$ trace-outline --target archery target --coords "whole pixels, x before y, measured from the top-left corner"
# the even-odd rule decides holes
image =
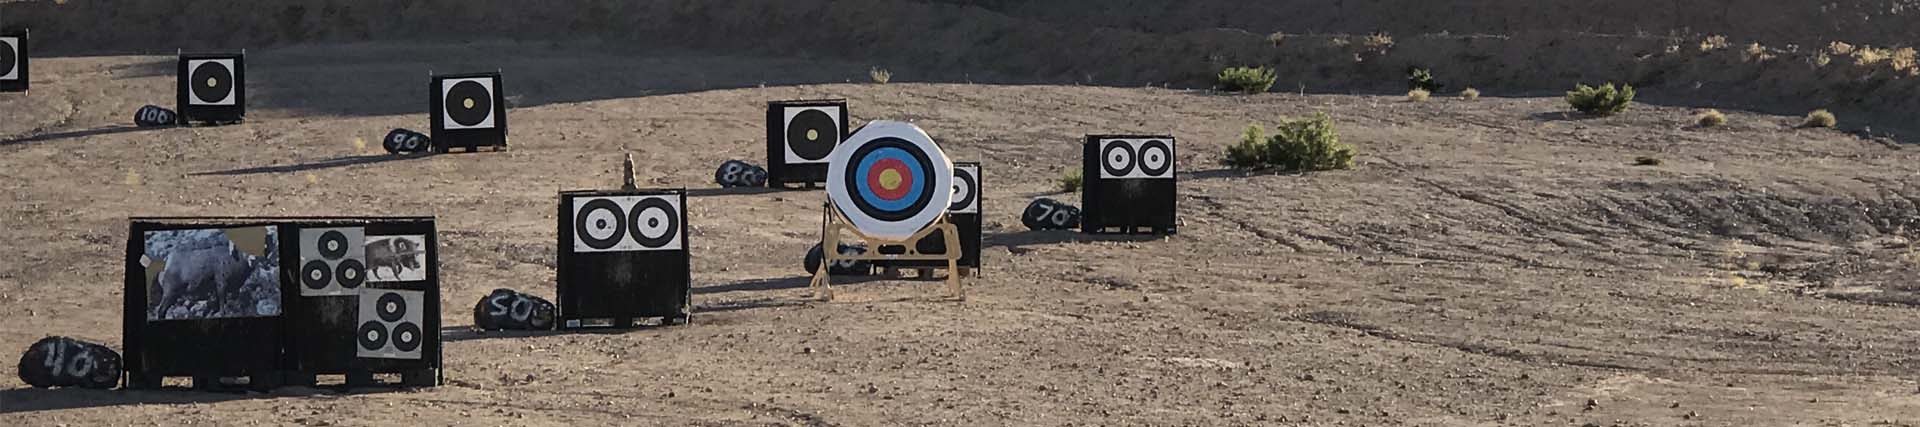
[[[188,95],[189,105],[236,105],[237,93],[235,89],[238,84],[234,59],[187,60]]]
[[[452,130],[461,129],[489,129],[495,127],[494,104],[496,97],[494,91],[494,83],[492,78],[464,78],[441,80],[442,110],[442,125],[444,129]]]
[[[613,197],[576,197],[573,202],[574,252],[614,252],[672,250],[681,250],[683,229],[680,198],[668,196],[617,196]]]
[[[0,80],[20,80],[19,65],[22,56],[19,49],[20,41],[19,37],[0,37]]]
[[[364,358],[421,359],[421,345],[426,339],[423,328],[424,292],[380,289],[363,292],[359,298],[359,302],[356,356]]]
[[[1101,178],[1110,179],[1133,178],[1174,178],[1175,160],[1172,139],[1147,138],[1149,139],[1108,139],[1099,141],[1099,170]]]
[[[826,162],[842,139],[842,117],[844,113],[839,106],[822,106],[820,107],[787,107],[784,111],[784,123],[785,136],[784,140],[785,154],[784,159],[786,164],[809,164]]]
[[[893,121],[875,121],[862,128],[834,150],[830,159],[827,177],[827,189],[834,206],[862,233],[870,237],[905,240],[944,214],[952,199],[953,165],[934,141],[921,129],[909,123]]]
[[[299,275],[300,291],[301,296],[330,296],[353,295],[366,280],[365,257],[365,233],[363,228],[355,227],[340,228],[326,228],[304,229],[300,231],[299,249],[300,263]]]
[[[952,182],[952,201],[948,211],[955,213],[979,213],[979,168],[977,164],[968,164],[966,165],[955,165]]]

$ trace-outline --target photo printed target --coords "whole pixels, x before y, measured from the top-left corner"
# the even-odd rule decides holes
[[[953,213],[978,213],[980,201],[979,194],[979,166],[975,164],[960,165],[956,164],[954,168],[952,183],[952,199],[949,211]]]
[[[300,270],[298,270],[301,296],[332,296],[353,295],[368,279],[367,263],[368,253],[364,229],[358,227],[304,229],[300,230]]]
[[[862,128],[834,150],[830,159],[827,183],[829,198],[837,209],[864,235],[885,239],[904,239],[912,236],[945,213],[952,200],[953,165],[929,135],[913,124],[895,121],[875,121]]]
[[[462,78],[441,80],[441,89],[443,113],[443,128],[451,130],[462,129],[489,129],[495,127],[494,108],[495,97],[493,80],[489,78]]]
[[[1100,142],[1100,156],[1099,163],[1100,177],[1110,179],[1135,178],[1174,178],[1174,149],[1171,139],[1107,139]]]
[[[368,236],[364,247],[367,282],[409,282],[426,280],[426,239],[424,235],[397,235],[393,236]]]
[[[0,37],[0,80],[12,81],[21,79],[20,66],[23,56],[20,47],[22,43],[20,37],[10,36]]]
[[[188,60],[188,97],[189,105],[236,105],[236,89],[235,59],[202,59],[200,60]]]
[[[842,139],[841,117],[844,113],[841,108],[834,106],[820,106],[816,107],[787,107],[784,112],[785,146],[785,163],[792,164],[825,163]]]
[[[425,332],[422,327],[424,292],[380,289],[370,289],[360,294],[358,315],[359,325],[356,334],[357,347],[356,356],[363,358],[420,359],[422,343],[426,340]]]
[[[676,197],[662,196],[611,196],[607,197],[582,197],[574,199],[574,240],[573,247],[575,252],[616,252],[670,250],[681,250],[683,228],[680,202]]]

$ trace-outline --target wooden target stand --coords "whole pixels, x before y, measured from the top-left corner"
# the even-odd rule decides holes
[[[823,214],[822,254],[823,259],[808,288],[824,300],[832,301],[833,295],[830,280],[830,266],[836,261],[870,261],[893,260],[926,261],[947,261],[947,272],[948,297],[958,300],[966,300],[961,278],[959,262],[962,256],[957,228],[947,220],[947,214],[941,214],[931,224],[905,239],[897,240],[874,237],[864,234],[856,227],[829,201]],[[917,243],[935,233],[942,233],[946,249],[940,254],[923,254],[918,251]],[[843,232],[850,234],[857,239],[866,243],[871,250],[857,254],[841,254],[836,250],[842,242]],[[904,247],[906,253],[896,254],[880,254],[878,247],[897,245]]]

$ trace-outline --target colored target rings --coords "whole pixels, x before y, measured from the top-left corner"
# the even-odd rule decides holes
[[[904,239],[913,235],[944,214],[952,199],[953,165],[943,152],[925,132],[910,123],[892,121],[875,121],[863,127],[835,149],[830,159],[827,183],[829,197],[838,211],[862,233],[872,237],[887,239]]]

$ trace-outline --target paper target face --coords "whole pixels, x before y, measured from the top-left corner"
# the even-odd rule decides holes
[[[955,165],[952,182],[952,199],[949,211],[955,213],[979,213],[979,166],[974,164]]]
[[[366,280],[366,270],[365,233],[363,228],[357,227],[304,229],[300,230],[300,267],[298,271],[301,296],[337,296],[354,294]]]
[[[370,289],[360,295],[358,316],[359,326],[356,331],[356,356],[364,358],[421,359],[421,345],[427,338],[423,328],[424,292],[398,290]]]
[[[842,117],[844,113],[839,106],[822,106],[820,107],[788,107],[784,110],[785,150],[784,161],[788,164],[810,164],[825,163],[836,147],[842,140]]]
[[[574,252],[624,252],[635,251],[680,250],[683,246],[681,237],[683,232],[681,201],[677,196],[614,196],[610,197],[580,197],[573,200],[574,223]]]
[[[1099,167],[1100,177],[1104,179],[1152,178],[1173,178],[1175,167],[1174,147],[1173,140],[1169,138],[1146,138],[1144,139],[1109,139],[1101,140],[1099,146]]]
[[[0,37],[0,80],[20,80],[19,65],[21,56],[19,52],[20,41],[18,37]]]
[[[221,105],[225,106],[236,105],[237,95],[236,88],[238,84],[234,59],[187,60],[188,96],[189,105]]]
[[[923,131],[910,123],[894,121],[875,121],[865,126],[834,150],[829,163],[827,186],[829,197],[835,207],[864,235],[886,239],[903,239],[912,236],[945,213],[952,200],[953,165],[933,140]]]
[[[459,129],[489,129],[495,127],[494,108],[495,95],[493,78],[465,78],[463,79],[446,79],[441,81],[442,108],[442,125],[444,129],[454,130]]]

